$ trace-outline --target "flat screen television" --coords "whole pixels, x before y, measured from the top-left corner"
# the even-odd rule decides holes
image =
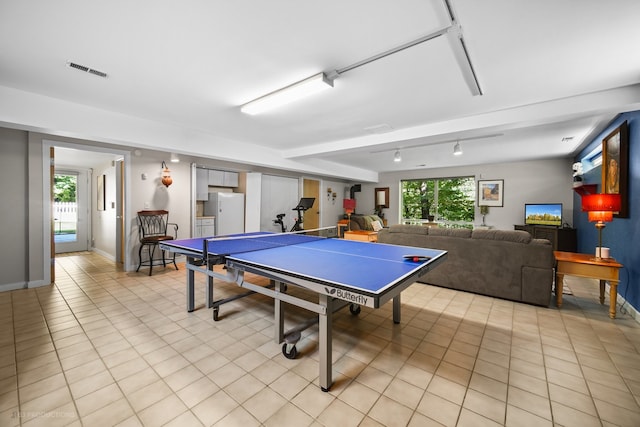
[[[525,225],[541,225],[562,227],[562,203],[545,203],[543,204],[525,204]]]

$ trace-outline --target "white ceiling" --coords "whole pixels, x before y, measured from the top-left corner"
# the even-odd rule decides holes
[[[119,138],[98,130],[91,134],[68,117],[52,124],[58,133],[266,166],[305,170],[352,179],[375,176],[378,172],[571,156],[620,112],[640,108],[640,0],[527,1],[523,0],[450,0],[483,95],[473,97],[454,54],[455,42],[449,33],[341,74],[334,82],[334,88],[270,113],[250,117],[240,112],[241,104],[319,72],[330,73],[452,25],[445,0],[326,0],[320,3],[296,0],[247,1],[116,1],[104,2],[35,0],[26,2],[0,0],[0,86],[22,93],[37,94],[67,106],[110,112],[175,128],[184,140],[168,142],[137,132]],[[36,128],[47,120],[45,110],[17,117],[8,103],[0,104],[0,123]],[[107,80],[65,66],[68,60],[108,73]],[[454,141],[460,139],[464,155],[452,156]],[[395,149],[402,151],[402,163],[392,162]],[[384,134],[366,129],[387,126]],[[198,145],[188,140],[197,134]]]

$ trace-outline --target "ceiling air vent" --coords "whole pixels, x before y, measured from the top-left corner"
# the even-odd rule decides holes
[[[89,73],[103,78],[107,78],[107,74],[101,71],[82,65],[72,62],[67,62],[67,66],[71,68],[77,69],[77,70]]]

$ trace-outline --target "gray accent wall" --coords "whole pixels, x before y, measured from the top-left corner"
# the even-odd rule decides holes
[[[29,261],[29,241],[30,235],[28,227],[30,197],[28,189],[29,178],[28,145],[28,139],[27,132],[4,128],[0,128],[0,190],[0,218],[2,222],[2,245],[0,245],[0,291],[25,287],[29,277],[28,269]]]

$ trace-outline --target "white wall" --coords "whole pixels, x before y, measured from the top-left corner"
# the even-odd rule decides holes
[[[338,220],[342,218],[344,214],[343,203],[345,196],[345,189],[349,188],[350,184],[344,182],[328,180],[322,180],[321,183],[320,193],[321,209],[321,227],[336,226]],[[327,193],[328,188],[332,189],[332,193],[336,193],[336,198],[329,197]]]
[[[389,225],[399,223],[401,219],[399,214],[400,198],[400,180],[407,179],[469,176],[473,176],[477,179],[504,179],[504,207],[491,207],[485,223],[498,229],[513,229],[514,224],[522,224],[524,220],[524,203],[549,203],[558,202],[563,203],[563,220],[572,226],[573,208],[573,200],[571,159],[548,159],[545,160],[476,166],[417,170],[399,173],[384,173],[380,175],[380,182],[376,184],[362,184],[362,191],[355,195],[357,202],[356,211],[361,214],[373,213],[374,206],[374,188],[379,187],[390,187],[390,209],[383,209]],[[476,225],[483,221],[476,206]]]
[[[191,192],[191,167],[189,161],[182,161],[178,163],[169,163],[170,155],[156,152],[143,150],[139,156],[131,156],[131,183],[125,186],[130,192],[131,232],[129,249],[132,263],[137,266],[138,258],[138,232],[136,215],[137,211],[149,209],[164,209],[169,211],[169,222],[178,224],[178,238],[191,238],[191,217],[192,207]],[[165,187],[161,182],[163,159],[171,171],[173,182],[169,188]]]

